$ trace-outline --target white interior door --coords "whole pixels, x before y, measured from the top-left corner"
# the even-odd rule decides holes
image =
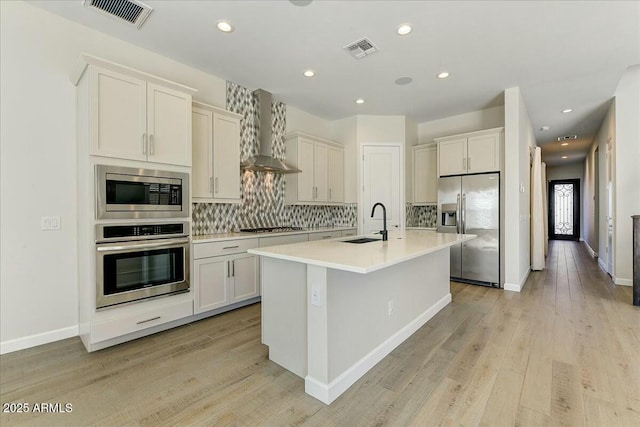
[[[611,276],[613,273],[613,219],[614,201],[612,175],[613,174],[612,167],[612,142],[610,137],[607,143],[606,159],[607,193],[607,234],[606,261],[607,271]]]
[[[403,200],[401,196],[401,153],[400,146],[384,145],[363,145],[362,181],[363,193],[362,201],[363,233],[377,232],[383,229],[383,211],[378,206],[372,219],[371,211],[374,204],[380,202],[385,205],[387,217],[387,228],[391,230],[401,227],[403,211],[401,204]]]

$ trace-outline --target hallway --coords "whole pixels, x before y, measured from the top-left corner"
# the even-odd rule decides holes
[[[551,241],[546,270],[531,273],[522,293],[456,283],[452,283],[453,302],[373,368],[329,407],[304,393],[304,381],[267,359],[267,347],[260,343],[260,304],[248,307],[87,355],[78,337],[0,356],[0,398],[1,402],[60,402],[73,404],[73,412],[64,414],[0,414],[0,425],[26,425],[66,426],[105,425],[173,426],[181,425],[430,426],[440,425],[533,426],[635,426],[640,425],[640,309],[631,305],[631,287],[614,286],[580,241]]]

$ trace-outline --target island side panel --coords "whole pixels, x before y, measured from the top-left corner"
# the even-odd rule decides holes
[[[449,248],[445,249],[365,275],[327,268],[327,282],[326,309],[327,333],[326,340],[328,377],[325,383],[326,387],[321,399],[328,404],[341,394],[359,378],[451,301],[449,274]],[[309,379],[312,375],[311,367],[318,354],[309,352]],[[392,313],[388,314],[390,300],[392,304]],[[309,337],[311,341],[322,337]]]
[[[262,311],[262,343],[269,346],[269,359],[304,379],[307,373],[307,265],[300,263],[265,257],[261,257]]]

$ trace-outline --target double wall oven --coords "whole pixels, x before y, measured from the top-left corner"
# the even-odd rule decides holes
[[[184,219],[189,217],[189,177],[186,173],[97,165],[96,174],[96,231],[96,305],[98,309],[149,298],[189,291],[189,269],[190,223]],[[126,220],[114,222],[104,222],[99,220]]]

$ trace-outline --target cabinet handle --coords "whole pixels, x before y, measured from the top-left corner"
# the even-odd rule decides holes
[[[155,154],[155,150],[154,135],[149,135],[149,153],[150,155],[154,155]]]
[[[214,180],[212,176],[209,180],[209,193],[213,193],[214,192],[213,189],[213,182]]]
[[[323,236],[322,239],[329,239],[335,237],[330,235],[328,236]]]
[[[470,161],[470,157],[467,157],[467,166],[469,170],[471,170]]]
[[[218,178],[217,176],[214,180],[214,192],[217,193],[219,192]]]
[[[467,169],[466,164],[466,158],[463,157],[462,161],[463,167],[462,165],[463,170],[466,170]]]
[[[232,277],[235,277],[235,260],[233,260],[231,261],[232,271]]]
[[[159,320],[161,317],[162,316],[157,316],[150,319],[145,320],[137,322],[138,325],[150,322],[155,320]]]
[[[332,200],[332,190],[333,189],[329,188],[329,195],[328,200]]]
[[[230,261],[227,261],[227,278],[230,278],[231,276],[230,274],[231,270],[231,266]]]
[[[239,248],[239,245],[234,245],[236,246],[223,247],[223,250],[232,249]]]
[[[141,143],[142,147],[142,154],[147,154],[146,137],[146,133],[143,133],[142,135],[142,139]]]

